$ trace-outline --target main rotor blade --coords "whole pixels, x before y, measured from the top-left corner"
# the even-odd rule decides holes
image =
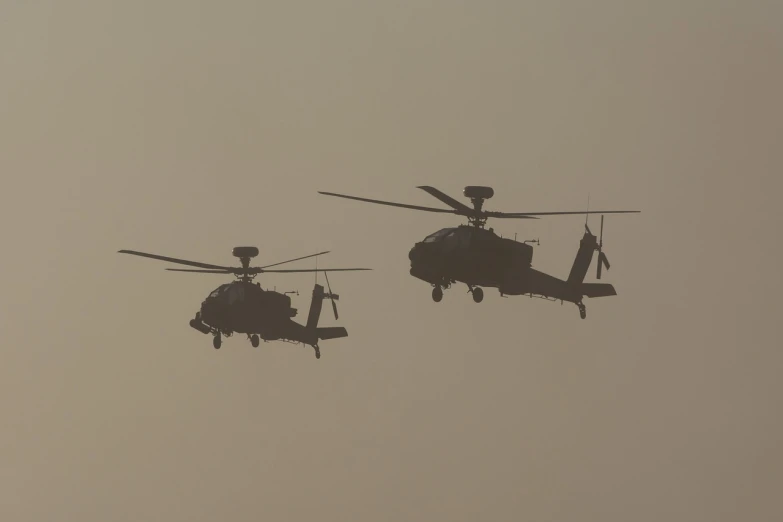
[[[351,196],[327,192],[317,191],[321,194],[367,202],[410,209],[432,212],[457,214],[456,210],[446,209],[442,209],[412,205],[397,203]]]
[[[528,219],[539,219],[539,218],[523,214],[510,214],[501,212],[489,211],[483,211],[482,214],[483,216],[495,218],[505,218]]]
[[[258,268],[264,269],[268,267],[271,267],[280,265],[292,262],[325,254],[330,253],[330,251],[325,251],[318,253],[309,255],[285,261],[260,267]]]
[[[165,261],[196,267],[208,269],[225,270],[232,270],[232,268],[223,266],[203,263],[180,259],[163,256],[130,250],[119,250],[118,253],[124,253],[144,257]]]
[[[502,213],[506,216],[516,217],[523,216],[555,215],[573,215],[596,214],[607,214],[630,213],[639,213],[642,211],[634,210],[613,210],[611,211],[580,211],[558,212],[539,212],[517,213]],[[495,217],[503,217],[501,216],[492,216]]]
[[[225,275],[234,273],[234,271],[224,270],[219,270],[197,269],[184,269],[168,268],[165,270],[170,271],[197,273],[222,274]]]
[[[323,272],[346,271],[367,271],[373,269],[365,268],[347,268],[327,269],[323,269],[320,268],[316,269],[293,269],[271,270],[260,270],[260,272],[265,273],[291,273],[314,272]]]
[[[418,186],[417,188],[423,190],[432,196],[449,206],[462,213],[469,214],[475,213],[474,209],[473,209],[449,196],[434,187],[428,186]]]

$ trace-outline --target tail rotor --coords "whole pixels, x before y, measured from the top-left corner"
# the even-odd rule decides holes
[[[331,301],[335,319],[336,321],[338,318],[338,314],[337,307],[335,301],[339,299],[339,294],[333,294],[329,283],[328,276],[326,272],[324,272],[325,279],[327,284],[328,293],[323,296],[328,297]]]

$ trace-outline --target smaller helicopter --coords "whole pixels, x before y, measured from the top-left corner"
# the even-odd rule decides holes
[[[193,269],[166,268],[170,271],[217,274],[234,274],[238,280],[217,287],[203,301],[199,310],[189,324],[200,333],[213,335],[213,348],[220,349],[222,342],[221,337],[230,337],[235,333],[246,334],[253,347],[259,347],[260,340],[269,341],[279,341],[310,345],[314,348],[316,358],[320,358],[319,340],[347,337],[347,330],[343,327],[318,327],[324,299],[331,299],[335,320],[339,318],[335,301],[339,299],[339,295],[332,292],[326,273],[332,271],[364,271],[370,268],[306,269],[284,269],[268,270],[268,268],[329,253],[325,251],[260,267],[249,267],[250,260],[259,254],[258,248],[251,246],[237,246],[231,253],[240,260],[242,267],[230,267],[197,262],[130,250],[121,250],[117,252],[197,267]],[[281,293],[274,290],[263,290],[259,283],[252,283],[253,278],[261,273],[294,273],[315,272],[324,272],[328,293],[316,282],[313,291],[307,322],[303,325],[291,319],[299,313],[291,304],[290,292]]]

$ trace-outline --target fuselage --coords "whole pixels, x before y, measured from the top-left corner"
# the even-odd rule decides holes
[[[297,312],[291,305],[291,300],[288,295],[262,289],[257,283],[237,281],[219,286],[201,303],[200,318],[206,324],[221,331],[251,334],[255,333],[266,339],[273,339],[284,336]]]
[[[461,226],[441,229],[416,243],[409,253],[411,263],[410,274],[433,285],[454,282],[462,282],[472,286],[492,287],[497,288],[505,294],[513,295],[525,292],[526,282],[532,263],[533,247],[525,243],[510,239],[500,237],[492,231],[470,226]]]

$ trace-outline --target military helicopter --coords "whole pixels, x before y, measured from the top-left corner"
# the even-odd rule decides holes
[[[170,271],[218,274],[233,274],[239,278],[235,281],[219,286],[204,299],[199,310],[190,322],[190,326],[202,333],[213,335],[213,348],[220,349],[222,342],[221,336],[230,337],[235,333],[245,333],[254,347],[258,347],[261,339],[265,341],[279,341],[310,345],[314,348],[316,358],[320,358],[319,340],[347,337],[347,330],[343,327],[319,327],[318,323],[324,299],[330,298],[335,318],[339,319],[335,301],[339,299],[339,295],[332,292],[326,272],[372,270],[367,268],[307,269],[284,269],[268,270],[268,268],[329,253],[321,252],[260,267],[249,267],[250,260],[259,255],[259,250],[252,246],[239,246],[232,249],[232,255],[240,259],[242,267],[230,267],[203,263],[130,250],[119,250],[118,252],[197,267],[193,269],[166,268]],[[252,283],[253,278],[261,273],[295,273],[299,272],[316,272],[316,279],[306,325],[302,325],[291,319],[299,313],[291,304],[290,292],[280,292],[262,289],[259,283]],[[324,272],[328,289],[328,293],[317,282],[317,272]]]
[[[527,295],[548,300],[575,303],[583,320],[587,317],[583,297],[601,297],[617,295],[612,284],[583,282],[595,251],[598,251],[597,279],[601,278],[602,265],[609,269],[609,261],[602,249],[603,214],[601,220],[601,239],[595,237],[585,222],[585,231],[568,278],[564,280],[532,268],[533,248],[530,243],[541,243],[537,240],[520,241],[499,237],[492,228],[484,229],[488,218],[539,219],[535,216],[551,215],[635,213],[641,212],[620,210],[604,211],[544,212],[508,213],[482,210],[484,202],[494,196],[494,189],[484,186],[466,186],[462,194],[471,201],[473,209],[430,186],[417,187],[452,208],[446,209],[404,204],[319,191],[320,194],[379,204],[430,212],[449,213],[467,217],[468,224],[442,229],[431,234],[415,244],[409,252],[410,274],[432,285],[432,299],[439,303],[443,297],[443,290],[458,282],[466,284],[475,302],[480,303],[483,299],[482,287],[497,288],[501,296]]]

